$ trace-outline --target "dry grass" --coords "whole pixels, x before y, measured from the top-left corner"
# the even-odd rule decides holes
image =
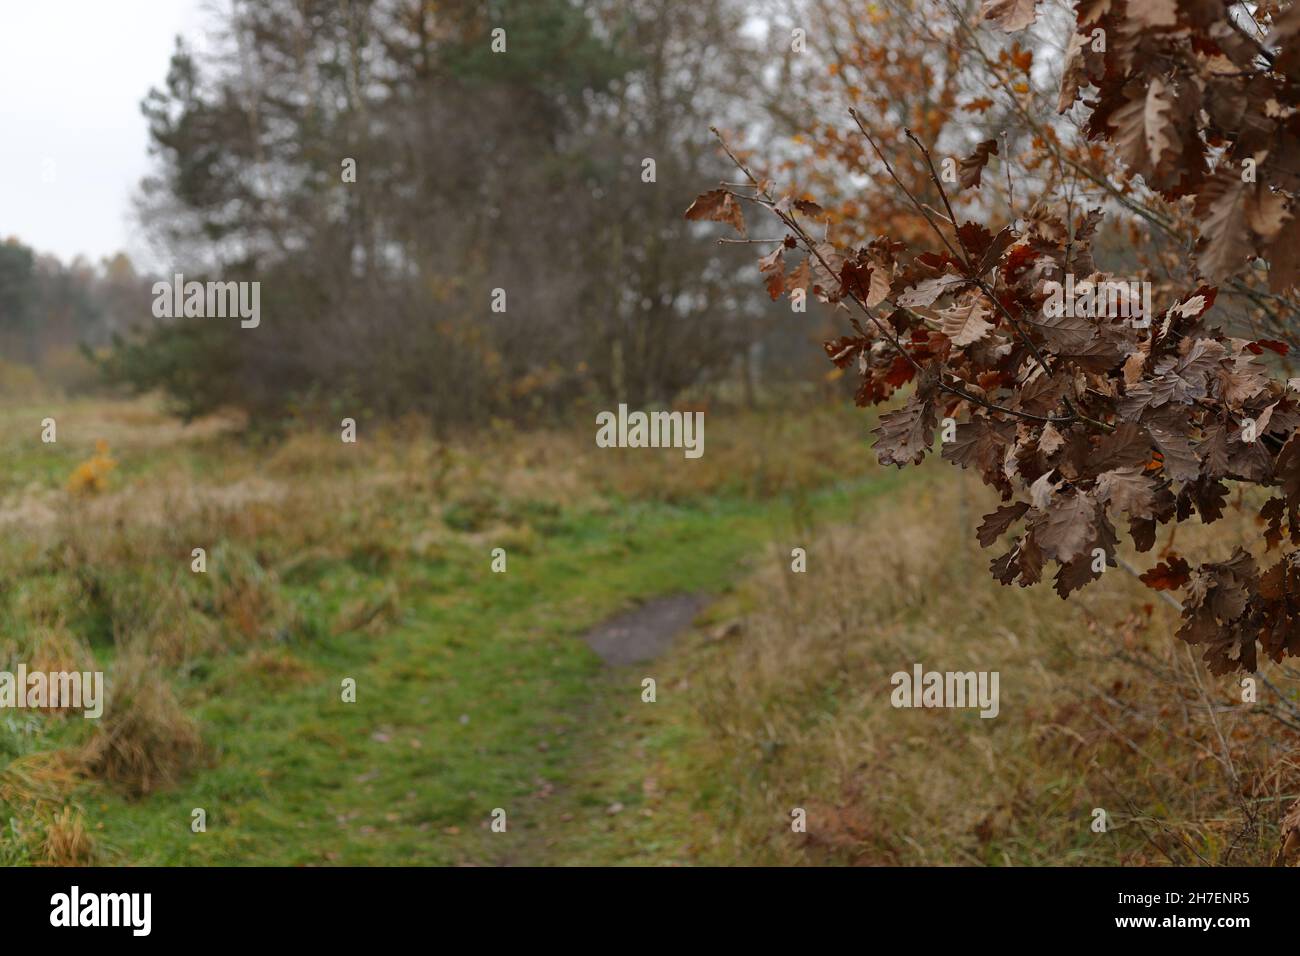
[[[64,753],[38,753],[12,759],[0,767],[0,806],[7,807],[13,815],[8,821],[12,836],[20,846],[6,847],[0,842],[0,857],[6,857],[15,852],[25,853],[28,860],[43,865],[86,865],[94,862],[96,855],[95,843],[86,828],[80,807],[66,802],[66,794],[76,785],[77,769]]]
[[[93,656],[86,644],[71,633],[62,620],[51,624],[36,624],[25,643],[26,651],[20,658],[12,641],[6,653],[0,659],[7,657],[9,662],[5,669],[12,671],[20,659],[24,662],[30,672],[72,672],[93,670]],[[58,713],[59,709],[49,709],[49,713]]]
[[[285,577],[333,562],[383,571],[411,558],[435,558],[478,537],[522,554],[539,546],[535,524],[586,509],[608,512],[630,497],[686,497],[742,489],[754,492],[821,485],[846,449],[843,429],[861,424],[842,410],[817,410],[798,420],[785,413],[731,413],[710,417],[706,457],[683,466],[673,453],[597,450],[594,426],[527,432],[501,422],[481,432],[439,441],[427,423],[412,419],[385,426],[362,423],[357,445],[343,444],[336,429],[299,427],[274,445],[245,444],[233,431],[240,422],[217,417],[181,426],[148,401],[67,403],[40,410],[0,409],[0,438],[48,477],[7,486],[0,510],[6,540],[0,550],[0,574],[14,585],[5,596],[6,636],[0,656],[45,670],[100,670],[111,646],[108,711],[89,734],[71,735],[79,767],[134,796],[175,782],[201,755],[198,731],[169,688],[172,673],[200,657],[247,654],[250,673],[276,669],[279,647],[312,631],[286,592]],[[383,588],[351,597],[318,626],[337,632],[380,633],[400,620],[405,604],[398,575]],[[58,445],[32,450],[32,423],[49,414],[58,421]],[[206,549],[207,573],[191,572],[193,548]]]
[[[42,863],[53,866],[84,866],[93,863],[95,854],[95,843],[86,828],[84,817],[80,810],[66,805],[47,821],[40,847],[40,858]]]
[[[1044,588],[1004,589],[990,579],[971,530],[991,504],[984,490],[942,478],[890,499],[865,519],[810,541],[808,574],[790,574],[788,548],[737,599],[740,636],[704,643],[686,662],[699,733],[695,778],[679,785],[693,794],[701,781],[722,786],[719,860],[749,862],[980,863],[1268,863],[1284,807],[1297,794],[1296,732],[1277,719],[1291,716],[1267,688],[1247,707],[1232,678],[1215,678],[1176,640],[1174,612],[1118,569],[1067,603]],[[311,676],[282,645],[304,630],[284,582],[326,561],[383,569],[412,557],[431,559],[479,538],[521,553],[538,546],[540,523],[582,510],[613,512],[630,499],[685,500],[715,493],[800,492],[861,471],[863,421],[853,412],[709,416],[704,459],[595,449],[595,427],[525,433],[503,425],[479,435],[441,442],[419,421],[361,431],[358,445],[343,445],[336,430],[298,431],[273,448],[250,448],[223,434],[230,422],[213,421],[182,429],[140,404],[106,405],[60,422],[60,442],[109,441],[120,464],[99,495],[73,497],[62,486],[66,469],[44,485],[12,489],[0,507],[0,572],[9,582],[6,656],[50,669],[89,669],[107,641],[115,652],[107,713],[76,747],[77,766],[137,797],[173,783],[203,758],[199,732],[170,689],[172,670],[199,655],[243,654],[241,673],[288,683]],[[65,799],[73,784],[67,761],[26,756],[0,763],[0,803],[28,812],[34,859],[85,859],[84,829]],[[990,721],[962,711],[896,710],[889,706],[890,675],[917,662],[932,670],[997,670],[1001,675],[1001,715]],[[382,590],[350,597],[324,625],[338,631],[383,630],[403,614],[402,576]],[[1179,530],[1176,547],[1194,560],[1229,554],[1233,536],[1258,540],[1258,531],[1245,512],[1210,528]],[[790,833],[792,807],[809,810],[809,834]],[[1269,680],[1295,694],[1292,673],[1267,664]],[[1112,819],[1111,832],[1095,835],[1088,827],[1098,806]],[[208,574],[190,572],[191,548],[207,548]]]
[[[334,626],[335,633],[357,632],[376,635],[390,628],[401,618],[402,612],[399,590],[391,580],[371,595],[364,595],[349,603],[342,609]]]
[[[703,642],[689,665],[701,734],[698,775],[724,781],[721,859],[734,861],[900,864],[1267,864],[1277,841],[1279,818],[1300,789],[1300,737],[1286,706],[1262,685],[1258,704],[1243,704],[1237,677],[1212,677],[1190,648],[1173,638],[1176,614],[1120,569],[1065,603],[1047,588],[1002,588],[986,575],[988,558],[968,537],[981,512],[992,510],[985,491],[950,475],[890,501],[859,523],[822,536],[808,547],[808,573],[790,574],[788,553],[747,588],[739,639]],[[894,709],[890,676],[919,662],[928,670],[1000,672],[1001,714],[983,720],[972,710]],[[1295,675],[1269,663],[1263,673],[1295,696]],[[808,810],[808,834],[791,833],[791,809]],[[1111,829],[1100,835],[1090,828],[1095,808],[1105,809]],[[1238,516],[1215,536],[1220,541],[1252,524]]]
[[[16,805],[30,805],[53,802],[75,782],[76,768],[63,753],[35,753],[10,760],[0,771],[0,802]]]
[[[129,651],[118,658],[109,680],[110,695],[104,716],[98,721],[81,754],[85,769],[131,796],[142,796],[175,783],[200,760],[203,750],[197,727],[181,708],[155,661],[139,652]]]

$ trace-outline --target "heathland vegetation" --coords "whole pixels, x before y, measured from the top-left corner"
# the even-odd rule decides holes
[[[1272,5],[957,3],[947,0],[480,2],[267,2],[222,13],[202,53],[184,41],[143,106],[157,168],[140,190],[141,225],[167,264],[149,276],[123,257],[61,265],[13,240],[0,247],[0,618],[0,670],[104,671],[108,698],[97,721],[59,710],[0,710],[0,863],[304,864],[683,863],[1267,864],[1300,857],[1297,673],[1300,627],[1300,406],[1293,377],[1297,102],[1290,51],[1300,16]],[[892,707],[894,676],[919,673],[999,675],[996,708]],[[652,633],[658,657],[611,666],[583,639],[599,628]],[[176,276],[225,295],[225,315],[209,315]],[[962,469],[900,469],[938,455]],[[174,307],[152,309],[160,282]]]
[[[463,440],[436,440],[415,421],[362,434],[345,446],[332,428],[304,426],[275,447],[249,447],[226,418],[178,426],[147,403],[83,399],[5,411],[5,657],[49,669],[106,669],[110,694],[105,718],[8,712],[0,725],[0,784],[7,862],[198,863],[1167,863],[1271,861],[1283,809],[1296,790],[1294,715],[1278,700],[1244,705],[1235,679],[1213,677],[1168,634],[1176,616],[1119,570],[1069,605],[1048,591],[1005,589],[983,577],[962,532],[987,501],[977,486],[864,465],[865,435],[849,409],[712,413],[708,453],[685,470],[679,453],[601,448],[573,429],[522,432],[505,424]],[[582,636],[614,613],[679,592],[706,595],[708,606],[664,658],[607,669]],[[1001,715],[986,722],[971,711],[890,709],[890,674],[912,663],[1002,673]],[[32,441],[34,414],[53,414],[63,431],[56,446]],[[1097,806],[1113,821],[1106,835],[1089,829]],[[790,811],[807,810],[808,834],[791,832]],[[790,573],[792,548],[806,550],[807,573]],[[206,547],[206,573],[191,571],[193,547]],[[507,551],[508,573],[490,571],[495,547]],[[493,809],[507,810],[507,833],[490,831]],[[654,704],[641,700],[645,676],[659,685]],[[343,679],[356,680],[356,703],[342,702]],[[205,810],[206,833],[192,832],[193,810]],[[1233,527],[1249,536],[1253,524],[1239,511]]]

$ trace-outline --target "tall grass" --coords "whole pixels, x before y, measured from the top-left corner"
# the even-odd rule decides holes
[[[1134,579],[1117,568],[1065,603],[1046,587],[1002,588],[986,574],[989,557],[971,540],[973,524],[996,503],[960,475],[915,485],[862,520],[820,536],[808,546],[808,572],[795,575],[782,555],[735,599],[741,609],[723,641],[701,640],[683,666],[691,675],[693,778],[722,781],[709,820],[721,837],[710,860],[726,862],[899,864],[1268,864],[1274,856],[1282,814],[1300,791],[1300,736],[1293,706],[1261,684],[1258,704],[1243,703],[1239,677],[1212,677],[1192,649],[1172,637],[1177,615]],[[894,709],[890,676],[919,662],[929,671],[999,671],[1002,709],[995,719],[981,719],[974,710]],[[1266,664],[1262,671],[1293,702],[1300,683],[1294,670]],[[1252,524],[1244,513],[1198,536],[1249,534]],[[807,834],[792,831],[792,809],[807,810]],[[1093,830],[1097,809],[1105,812],[1106,832]]]
[[[77,799],[103,785],[135,799],[166,789],[203,768],[211,755],[192,710],[221,691],[221,659],[242,657],[248,671],[291,684],[311,672],[293,651],[329,635],[377,639],[403,619],[412,565],[444,558],[464,544],[503,544],[525,554],[552,528],[584,512],[612,513],[637,500],[689,502],[720,494],[759,495],[824,485],[850,460],[846,445],[834,442],[854,420],[840,410],[819,409],[799,418],[777,413],[726,413],[710,417],[705,459],[601,453],[594,445],[594,415],[562,430],[522,431],[505,424],[439,441],[427,423],[413,418],[381,426],[363,421],[357,445],[344,444],[332,423],[299,424],[273,444],[239,434],[240,421],[211,418],[182,427],[146,399],[0,407],[0,449],[12,464],[0,481],[0,614],[4,627],[0,658],[36,669],[105,670],[110,700],[99,722],[24,712],[11,728],[0,728],[0,818],[21,822],[10,843],[15,860],[56,862],[91,859],[92,845]],[[341,568],[381,576],[383,585],[321,598],[320,578]],[[58,442],[41,444],[39,423],[48,416],[58,421]],[[195,547],[205,551],[206,573],[191,571]]]

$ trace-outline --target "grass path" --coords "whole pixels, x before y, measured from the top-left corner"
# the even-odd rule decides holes
[[[303,606],[341,603],[395,581],[402,595],[403,615],[398,623],[374,637],[362,632],[296,639],[271,652],[224,658],[190,675],[184,698],[202,725],[213,761],[177,788],[132,803],[94,787],[80,794],[106,862],[151,864],[394,865],[673,861],[684,858],[669,820],[643,815],[634,829],[605,827],[602,818],[644,812],[644,797],[654,792],[636,742],[664,711],[641,703],[640,669],[606,669],[581,638],[586,630],[635,601],[681,592],[723,593],[756,563],[794,546],[794,516],[817,522],[840,519],[897,481],[892,475],[874,471],[871,480],[792,499],[712,498],[684,506],[635,502],[616,512],[559,515],[528,553],[510,553],[507,574],[490,573],[488,544],[467,539],[459,552],[379,570],[332,562],[293,580],[290,594]],[[491,833],[488,822],[495,807],[507,811],[507,833]],[[357,703],[341,702],[340,685],[345,676],[357,680]],[[193,809],[206,812],[207,832],[191,833]],[[649,732],[667,734],[671,750],[671,723]]]

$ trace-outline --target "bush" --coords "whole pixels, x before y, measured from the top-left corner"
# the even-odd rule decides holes
[[[196,725],[181,709],[172,691],[161,675],[157,661],[131,650],[121,658],[113,669],[107,709],[82,752],[83,765],[91,773],[117,787],[129,796],[138,797],[175,784],[202,756],[202,744]]]

